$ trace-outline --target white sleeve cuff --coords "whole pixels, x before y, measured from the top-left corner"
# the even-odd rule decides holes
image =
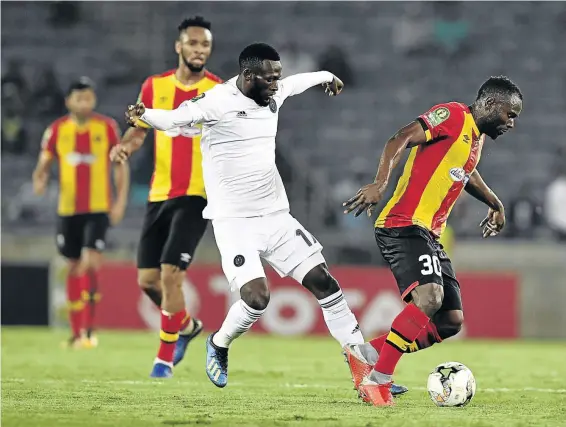
[[[320,71],[316,73],[313,74],[320,74],[322,80],[320,83],[320,84],[327,83],[331,83],[334,79],[335,76],[331,73],[327,71]]]
[[[203,120],[203,113],[200,108],[196,107],[194,103],[183,103],[180,107],[174,110],[146,109],[140,119],[150,125],[155,129],[165,131],[177,127],[192,125]]]

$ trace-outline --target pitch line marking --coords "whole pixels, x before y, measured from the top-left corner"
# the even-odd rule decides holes
[[[94,380],[86,379],[78,381],[62,380],[51,379],[32,381],[21,378],[3,378],[1,382],[6,383],[29,383],[49,384],[53,385],[58,384],[71,384],[75,383],[99,385],[109,384],[116,385],[148,386],[169,384],[172,381],[146,380],[148,381],[138,380]],[[478,388],[478,391],[492,393],[509,393],[528,392],[549,393],[566,394],[566,389],[539,388],[533,387],[526,387],[524,388]],[[312,388],[341,389],[345,387],[334,385],[329,385],[313,383],[309,384],[291,383],[274,383],[271,385],[287,388]],[[206,382],[186,381],[174,381],[175,384],[194,386],[202,384]],[[410,390],[421,391],[427,391],[426,387],[410,387]],[[245,386],[248,384],[241,382],[231,382],[230,385],[235,386]]]

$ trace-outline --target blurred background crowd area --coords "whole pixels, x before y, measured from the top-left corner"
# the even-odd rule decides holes
[[[524,91],[524,110],[513,132],[485,145],[479,171],[507,206],[508,225],[503,235],[511,244],[514,240],[566,240],[566,121],[566,2],[97,2],[1,2],[2,118],[2,236],[49,238],[53,237],[57,198],[57,171],[53,171],[50,189],[42,199],[32,195],[31,176],[45,127],[65,113],[64,94],[70,80],[86,74],[96,82],[99,101],[98,111],[116,118],[124,131],[124,107],[135,101],[144,78],[176,67],[177,57],[174,51],[177,25],[186,17],[198,14],[213,22],[214,48],[208,69],[226,80],[238,73],[237,56],[244,46],[255,41],[269,42],[280,51],[285,75],[327,69],[343,79],[347,88],[336,100],[323,96],[322,90],[313,90],[287,102],[280,116],[277,161],[285,182],[293,214],[344,262],[374,262],[376,256],[370,219],[342,215],[341,203],[374,177],[383,144],[399,128],[437,103],[452,101],[472,103],[480,85],[491,75],[507,74]],[[131,159],[132,187],[126,220],[111,234],[110,245],[132,252],[138,236],[152,170],[153,140],[148,138],[142,151]],[[457,203],[450,218],[447,239],[481,239],[478,224],[487,212],[483,205],[465,194]]]

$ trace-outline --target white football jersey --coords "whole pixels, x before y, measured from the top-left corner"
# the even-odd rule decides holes
[[[277,91],[270,102],[269,106],[262,107],[241,93],[236,84],[237,76],[182,104],[173,111],[147,109],[141,119],[158,130],[165,130],[175,127],[192,126],[197,123],[203,123],[201,143],[203,172],[208,204],[203,213],[206,219],[252,217],[261,216],[280,211],[289,211],[289,204],[283,183],[275,164],[275,139],[277,131],[279,110],[287,97],[299,94],[313,86],[332,81],[334,77],[330,72],[321,71],[313,73],[298,74],[281,80]]]

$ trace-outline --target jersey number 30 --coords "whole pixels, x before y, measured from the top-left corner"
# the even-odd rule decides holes
[[[421,270],[421,274],[426,275],[430,275],[434,273],[439,276],[442,274],[441,269],[441,265],[439,259],[436,255],[432,255],[432,258],[429,254],[424,254],[419,257],[419,261],[423,263],[423,269]]]

